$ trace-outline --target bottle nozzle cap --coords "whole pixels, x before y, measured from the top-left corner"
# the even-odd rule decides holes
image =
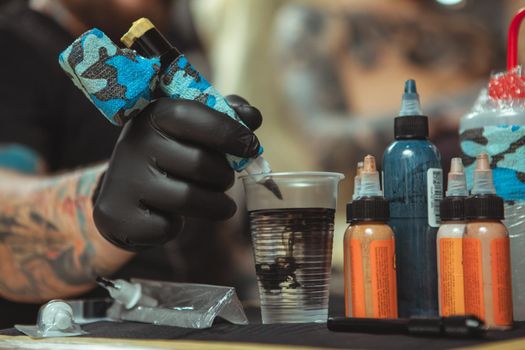
[[[450,171],[448,175],[448,187],[446,193],[446,197],[455,196],[467,196],[468,194],[466,185],[466,181],[463,164],[461,158],[457,157],[456,158],[452,158],[451,162]]]
[[[357,168],[356,173],[359,177],[361,175],[364,167],[364,163],[363,161],[359,161],[357,164]]]
[[[398,116],[418,116],[422,115],[422,113],[420,105],[419,96],[417,91],[416,84],[415,80],[409,78],[405,83],[404,93],[402,97],[402,103],[401,110]]]
[[[405,81],[405,84],[404,93],[417,93],[416,83],[414,79],[409,79]]]
[[[426,139],[428,136],[428,118],[422,114],[420,103],[415,81],[410,79],[405,82],[404,92],[402,96],[401,109],[398,117],[395,118],[394,123],[394,133],[396,140],[401,139]]]
[[[450,173],[464,173],[464,167],[462,161],[463,160],[459,157],[455,157],[451,159],[451,164]]]
[[[133,44],[137,38],[139,38],[145,34],[149,30],[155,27],[149,19],[145,18],[141,18],[135,21],[134,21],[128,32],[123,35],[120,40],[126,47],[130,48]]]
[[[474,181],[472,191],[472,195],[479,194],[495,194],[496,192],[494,186],[492,174],[490,167],[489,158],[487,153],[480,153],[476,158],[476,166],[474,172]]]
[[[363,169],[361,175],[361,189],[359,193],[360,197],[367,196],[382,196],[383,194],[380,188],[379,174],[376,168],[375,156],[367,155],[364,160],[363,165]]]
[[[368,155],[366,155],[363,164],[363,172],[365,172],[369,174],[376,173],[377,173],[375,158],[374,156]]]
[[[361,176],[363,169],[364,164],[363,161],[359,161],[357,164],[356,172],[356,176],[354,178],[354,191],[352,197],[353,200],[358,199],[361,188]]]
[[[490,170],[490,167],[487,153],[480,153],[476,158],[476,170],[482,171],[486,171]]]

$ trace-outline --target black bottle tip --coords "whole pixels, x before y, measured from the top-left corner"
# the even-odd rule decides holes
[[[405,81],[405,84],[404,93],[417,93],[416,83],[414,79],[409,79]]]

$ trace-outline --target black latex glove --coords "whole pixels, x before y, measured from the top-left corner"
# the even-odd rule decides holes
[[[234,172],[229,166],[225,158],[225,153],[243,157],[256,157],[259,147],[259,141],[252,131],[225,115],[195,101],[160,98],[126,124],[116,144],[106,173],[100,184],[94,203],[94,221],[99,231],[107,240],[124,249],[134,251],[162,244],[174,238],[183,229],[184,217],[193,217],[218,220],[230,218],[236,211],[236,203],[224,193],[234,183]],[[251,129],[259,127],[262,121],[260,112],[238,96],[228,96],[228,102]]]

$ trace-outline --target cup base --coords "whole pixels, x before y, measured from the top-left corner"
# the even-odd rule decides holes
[[[295,323],[326,323],[328,316],[328,309],[326,308],[317,309],[309,310],[272,309],[268,310],[269,309],[262,308],[261,312],[263,324]]]

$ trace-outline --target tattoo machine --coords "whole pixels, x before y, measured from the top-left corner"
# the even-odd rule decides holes
[[[337,317],[328,319],[327,326],[329,330],[339,332],[350,332],[380,334],[402,334],[426,336],[443,336],[458,337],[475,338],[484,336],[486,332],[483,321],[473,316],[452,316],[450,317],[422,318],[416,317],[404,319],[351,318]]]
[[[59,55],[59,64],[73,82],[101,112],[111,123],[121,126],[128,120],[136,115],[152,101],[157,87],[169,98],[179,98],[200,101],[209,107],[225,114],[246,126],[220,93],[189,63],[185,56],[179,53],[158,31],[149,20],[143,18],[135,22],[127,34],[123,37],[123,41],[137,51],[129,49],[122,49],[114,43],[101,31],[95,28],[84,33]],[[232,169],[239,172],[243,170],[254,175],[271,173],[270,165],[262,158],[263,148],[261,147],[255,159],[242,158],[227,154],[226,158]],[[261,175],[259,182],[275,194],[279,198],[283,197],[274,181]]]
[[[128,310],[133,308],[136,306],[155,307],[159,304],[157,300],[143,293],[141,285],[138,283],[131,283],[121,279],[115,280],[111,280],[97,276],[96,281],[99,285],[107,290],[112,298],[117,302],[123,305]]]
[[[62,300],[52,300],[42,306],[39,311],[36,325],[15,325],[15,328],[19,331],[33,338],[38,338],[61,337],[82,335],[87,333],[81,329],[80,325],[76,324],[74,320],[73,309],[68,303]]]

